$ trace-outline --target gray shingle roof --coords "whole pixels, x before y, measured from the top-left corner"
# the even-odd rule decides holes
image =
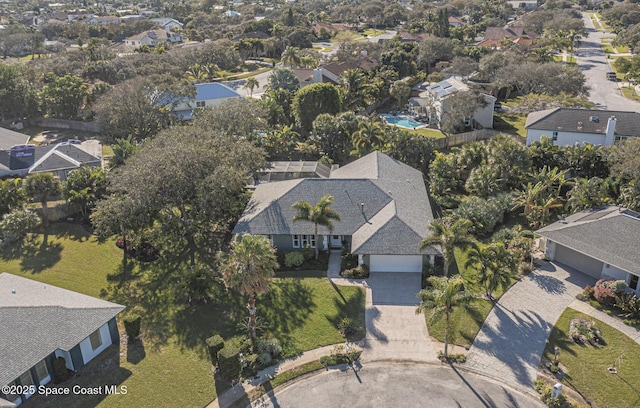
[[[124,306],[7,273],[0,273],[0,345],[0,359],[2,366],[0,373],[0,384],[4,385],[9,383],[57,349],[68,351],[123,310]]]
[[[234,229],[234,233],[271,234],[313,234],[313,224],[302,222],[292,223],[296,212],[291,207],[294,203],[303,200],[313,204],[326,194],[334,196],[333,208],[341,217],[341,222],[334,222],[333,235],[353,235],[352,252],[364,254],[417,254],[419,241],[428,234],[427,224],[434,219],[421,172],[377,151],[330,173],[329,179],[309,179],[291,180],[260,185],[255,191],[242,217]],[[320,227],[320,234],[329,234],[325,227]],[[360,203],[364,203],[364,212],[361,211]]]
[[[610,117],[615,116],[617,120],[616,124],[615,135],[624,136],[640,136],[640,113],[634,112],[580,109],[559,108],[533,112],[528,115],[525,125],[526,129],[533,129],[555,131],[564,131],[586,133],[606,134],[607,121]]]
[[[640,214],[612,206],[580,212],[536,231],[536,233],[550,240],[611,265],[635,274],[640,275]]]
[[[7,129],[0,127],[0,150],[9,150],[12,146],[25,144],[28,143],[29,136],[24,134]]]
[[[66,142],[55,144],[56,145],[36,146],[33,157],[28,160],[23,160],[21,166],[16,160],[11,158],[11,152],[7,150],[0,150],[0,166],[7,171],[14,171],[18,173],[28,170],[29,173],[50,172],[61,170],[70,170],[78,168],[83,164],[94,166],[101,166],[101,158],[88,153],[89,147]]]

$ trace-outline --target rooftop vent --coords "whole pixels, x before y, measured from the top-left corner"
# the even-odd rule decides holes
[[[592,122],[596,123],[600,123],[598,122],[600,121],[598,116],[590,116],[589,120]]]

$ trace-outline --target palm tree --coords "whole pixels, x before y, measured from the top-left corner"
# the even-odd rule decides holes
[[[382,128],[378,123],[371,121],[362,121],[359,125],[359,127],[357,131],[352,134],[352,142],[355,149],[355,153],[362,155],[370,151],[383,148],[386,142],[385,138],[385,134]]]
[[[281,50],[283,53],[286,47],[285,40],[286,28],[280,23],[275,23],[271,29],[270,31],[272,35],[278,38],[282,41]]]
[[[25,191],[28,197],[41,203],[43,215],[43,225],[46,230],[49,224],[47,202],[52,198],[61,193],[61,185],[59,179],[50,173],[36,173],[28,176],[25,181]]]
[[[237,289],[241,294],[249,297],[247,307],[249,311],[249,328],[252,339],[256,339],[256,314],[255,295],[265,293],[269,290],[269,281],[274,275],[276,270],[279,266],[276,259],[275,249],[267,237],[247,234],[236,235],[231,245],[231,252],[219,254],[220,270],[224,283],[229,288]]]
[[[345,110],[357,110],[363,106],[365,102],[364,87],[364,79],[365,81],[364,72],[360,69],[348,69],[341,74],[340,81],[343,98],[343,106]]]
[[[327,194],[321,198],[315,206],[312,205],[305,201],[300,201],[293,204],[292,208],[298,212],[293,219],[294,222],[301,221],[306,221],[314,223],[315,249],[315,259],[317,260],[319,256],[319,241],[318,226],[325,226],[328,230],[330,234],[333,230],[333,220],[340,221],[340,217],[338,213],[330,209],[334,199],[333,196]]]
[[[478,298],[478,296],[466,290],[464,286],[464,280],[459,274],[451,277],[442,276],[444,277],[432,276],[428,278],[429,286],[418,293],[417,297],[421,299],[421,303],[416,310],[416,314],[430,312],[429,321],[432,322],[436,320],[444,314],[445,318],[444,357],[448,358],[448,341],[449,335],[450,317],[455,307],[467,305]]]
[[[254,77],[248,77],[243,87],[244,89],[248,89],[250,93],[250,97],[252,97],[253,92],[255,88],[259,86],[259,81]]]
[[[499,287],[506,289],[509,285],[511,279],[511,275],[515,268],[515,260],[511,253],[503,243],[493,243],[483,247],[478,247],[470,251],[465,267],[471,267],[476,269],[478,273],[478,282],[482,284],[485,290],[485,294],[487,298],[493,300],[493,292]]]
[[[609,186],[606,180],[598,177],[593,177],[588,179],[584,178],[580,178],[573,187],[567,194],[567,208],[572,212],[589,209],[600,206],[604,204],[612,201],[609,192]]]
[[[300,65],[300,58],[298,54],[300,50],[298,47],[294,47],[288,46],[283,52],[281,56],[281,60],[283,64],[289,64],[290,68]]]
[[[187,76],[187,78],[195,83],[199,83],[200,82],[207,77],[206,69],[201,65],[197,63],[190,67],[189,68],[185,73]]]
[[[459,219],[453,223],[449,220],[445,219],[431,221],[428,228],[433,234],[421,240],[419,248],[421,252],[428,248],[436,245],[440,245],[442,249],[444,258],[444,268],[443,272],[445,277],[448,276],[448,270],[451,263],[455,258],[454,252],[456,248],[461,248],[474,247],[476,244],[472,237],[467,233],[471,225],[471,221],[464,219]]]

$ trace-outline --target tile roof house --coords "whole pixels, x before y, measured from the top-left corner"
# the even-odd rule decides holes
[[[532,45],[534,40],[539,37],[537,33],[527,30],[523,27],[514,27],[507,26],[503,27],[487,27],[484,35],[484,39],[476,45],[496,48],[500,49],[502,40],[508,39],[514,43],[528,46]]]
[[[196,91],[196,95],[194,99],[189,99],[179,103],[173,108],[173,112],[176,117],[187,120],[192,119],[193,117],[194,110],[198,108],[203,108],[218,105],[229,99],[236,98],[241,98],[242,96],[234,90],[226,85],[219,83],[203,83],[195,85]]]
[[[528,115],[524,126],[527,131],[527,145],[539,140],[544,135],[552,138],[554,144],[561,146],[575,145],[575,143],[611,146],[616,142],[632,137],[640,137],[640,113],[634,112],[562,108],[551,109],[533,112]]]
[[[617,206],[606,206],[579,212],[540,229],[535,232],[543,238],[543,246],[546,257],[575,269],[597,279],[613,279],[626,281],[630,288],[637,292],[640,288],[638,284],[640,273],[640,214]]]
[[[452,77],[437,83],[431,84],[426,83],[420,86],[418,96],[409,98],[408,102],[411,110],[415,113],[421,115],[426,115],[431,123],[441,126],[447,119],[447,114],[450,105],[449,97],[461,91],[467,91],[471,88],[458,77]],[[493,120],[494,106],[496,98],[487,94],[482,94],[486,104],[484,107],[479,107],[472,118],[465,118],[466,125],[474,129],[483,128],[493,129]]]
[[[419,242],[428,235],[427,225],[434,219],[422,173],[379,152],[374,152],[342,167],[331,171],[328,177],[296,179],[274,182],[258,185],[241,218],[234,229],[234,233],[248,233],[268,236],[279,250],[288,251],[319,245],[324,250],[346,246],[359,257],[360,264],[366,264],[372,272],[420,272],[426,259],[431,262],[440,251],[432,247],[423,253],[419,251]],[[313,223],[293,222],[295,212],[291,205],[302,200],[314,204],[327,193],[335,198],[332,207],[340,216],[342,221],[336,222],[331,233],[324,227],[319,228],[321,242],[315,242]]]
[[[296,68],[292,69],[299,81],[301,87],[315,83],[331,83],[336,85],[340,83],[340,78],[343,73],[350,69],[360,69],[365,71],[369,71],[377,65],[377,62],[365,56],[363,56],[360,61],[356,62],[349,61],[341,62],[332,62],[315,69],[307,68]]]
[[[183,36],[177,33],[172,33],[167,30],[160,29],[156,30],[152,30],[129,37],[124,40],[125,45],[129,47],[138,47],[144,45],[151,47],[155,47],[155,45],[162,42],[177,43],[183,42]]]
[[[0,150],[8,150],[12,147],[18,145],[23,145],[29,142],[29,136],[15,131],[0,127]]]
[[[119,335],[115,317],[125,308],[123,306],[50,285],[7,273],[0,273],[0,321],[2,325],[0,332],[0,359],[1,363],[0,378],[0,385],[33,385],[37,387],[51,381],[54,374],[52,362],[56,357],[64,357],[68,369],[75,371],[85,365],[112,344],[119,345]],[[12,403],[18,405],[30,397],[30,394],[8,395],[0,392],[0,401]]]
[[[89,141],[81,143],[74,141],[70,141],[46,146],[24,145],[14,146],[8,150],[0,150],[0,177],[14,176],[23,177],[29,174],[48,172],[54,173],[61,181],[66,180],[69,172],[83,166],[101,167],[102,163],[101,152],[101,145],[96,141]]]

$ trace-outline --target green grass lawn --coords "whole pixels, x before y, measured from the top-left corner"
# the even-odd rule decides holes
[[[128,386],[127,396],[111,395],[96,400],[89,397],[75,397],[69,401],[55,401],[53,406],[78,407],[92,406],[105,407],[154,407],[163,406],[202,407],[218,395],[205,347],[205,339],[217,333],[226,339],[238,334],[238,325],[247,315],[245,298],[232,291],[218,290],[210,303],[187,304],[175,283],[175,273],[167,277],[173,269],[157,261],[149,264],[135,264],[127,280],[120,275],[122,253],[111,239],[101,243],[76,224],[60,223],[51,225],[47,246],[42,246],[42,233],[18,249],[5,249],[0,260],[1,270],[93,296],[105,298],[137,309],[143,317],[142,345],[120,350],[119,363],[107,369],[98,369],[95,374],[75,378],[88,386],[98,386],[112,383]],[[267,332],[281,340],[289,354],[344,341],[335,324],[343,317],[350,317],[363,328],[356,337],[363,338],[365,291],[360,287],[335,287],[326,279],[324,271],[279,272],[270,285],[271,291],[257,299],[257,313]],[[25,407],[41,406],[30,402]]]
[[[611,45],[609,44],[604,43],[603,42],[602,47],[605,53],[610,54],[614,53],[615,52]]]
[[[637,101],[640,101],[640,96],[636,91],[635,93],[633,88],[631,88],[622,86],[620,88],[624,96],[629,99]]]
[[[363,35],[368,36],[378,36],[385,33],[387,31],[383,30],[370,29],[363,30]]]
[[[487,316],[490,312],[493,306],[493,302],[483,299],[479,299],[468,306],[467,308],[459,307],[455,309],[450,318],[449,343],[462,346],[470,346]],[[475,270],[472,268],[464,268],[467,259],[468,251],[456,249],[455,254],[455,258],[456,262],[451,265],[449,269],[449,276],[459,273],[464,277],[466,282],[475,282]],[[429,334],[434,337],[439,341],[444,342],[444,336],[445,322],[444,317],[435,322],[428,325]],[[477,284],[467,285],[467,289],[481,293],[484,293],[483,289]],[[497,301],[505,291],[499,288],[493,294]],[[511,285],[518,280],[513,279]],[[428,313],[426,317],[428,323]]]
[[[629,53],[629,47],[627,46],[619,45],[615,47],[616,53]]]
[[[640,364],[640,346],[625,335],[613,328],[599,321],[574,310],[567,308],[559,318],[550,335],[543,357],[543,361],[553,359],[555,345],[560,348],[560,363],[566,367],[567,373],[562,382],[570,386],[578,391],[596,406],[624,408],[640,406],[640,372],[637,368]],[[570,323],[573,318],[583,318],[595,321],[603,336],[606,344],[594,347],[589,345],[585,346],[576,344],[568,339],[568,332]],[[609,374],[607,368],[612,366],[621,356],[621,360],[616,366],[618,374]]]
[[[427,128],[424,128],[420,129],[403,129],[410,133],[418,134],[437,139],[444,138],[445,136],[440,130],[436,129]]]
[[[521,114],[503,113],[499,113],[497,111],[494,115],[494,129],[504,133],[515,134],[525,137],[527,133],[525,128],[526,118],[527,115]]]

